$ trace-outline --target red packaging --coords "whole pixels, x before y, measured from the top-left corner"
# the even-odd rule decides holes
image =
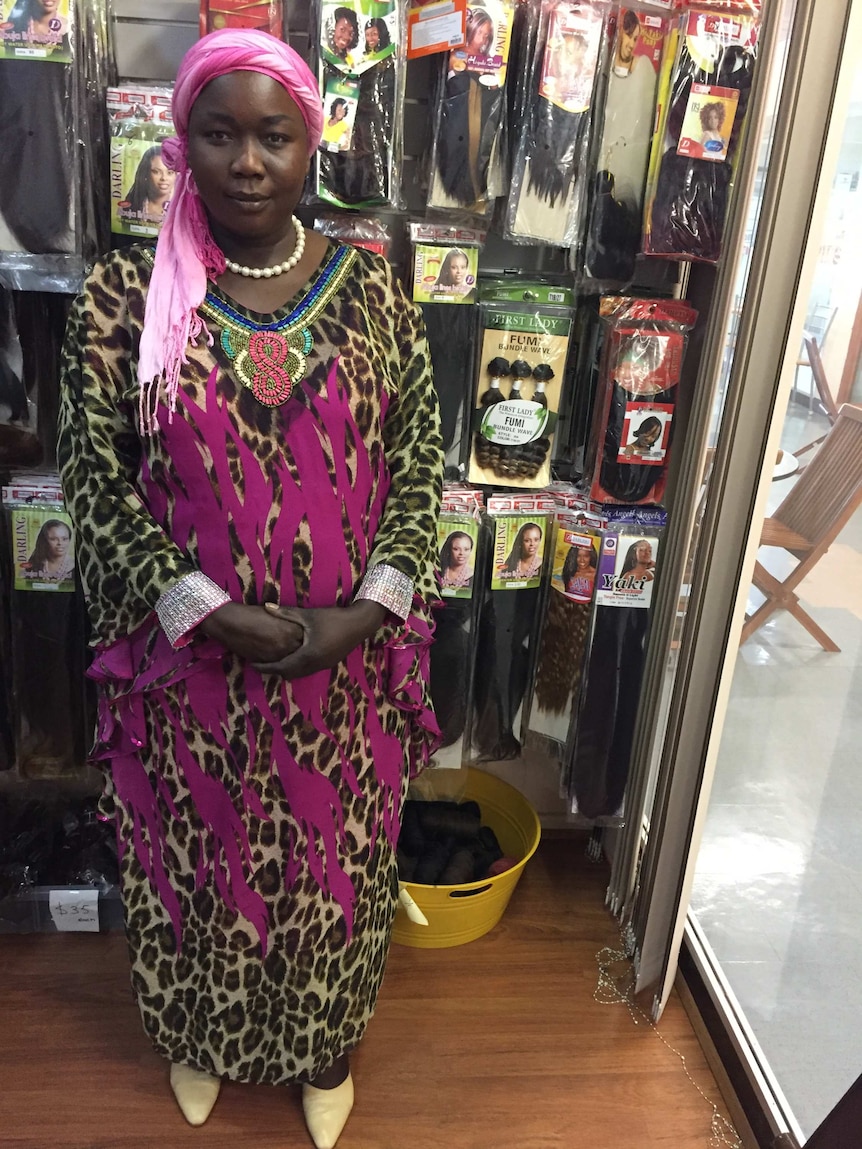
[[[262,30],[280,39],[284,37],[282,0],[200,0],[199,17],[199,27],[201,36],[220,29],[227,28]]]
[[[599,311],[608,324],[585,472],[591,498],[601,504],[658,505],[664,496],[670,453],[673,419],[687,332],[697,320],[697,313],[687,304],[671,300],[647,300],[605,297]]]

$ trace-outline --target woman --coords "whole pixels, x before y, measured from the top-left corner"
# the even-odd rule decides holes
[[[74,572],[75,559],[71,546],[71,530],[64,521],[56,519],[48,519],[41,527],[31,554],[25,568],[27,577],[47,581],[63,581],[71,578]]]
[[[541,546],[542,530],[538,524],[530,522],[520,528],[510,553],[500,572],[500,578],[530,579],[538,576],[541,572],[542,562]]]
[[[725,105],[719,101],[713,101],[705,104],[700,108],[699,117],[702,131],[701,144],[705,146],[710,143],[717,143],[721,145],[719,149],[711,148],[709,151],[722,150],[726,142],[721,133],[725,118]]]
[[[146,150],[139,163],[133,184],[120,208],[120,217],[146,222],[162,223],[173,192],[176,175],[166,165],[163,157],[161,144],[157,144]]]
[[[338,97],[331,102],[329,110],[329,116],[323,128],[322,138],[325,143],[335,150],[339,150],[349,145],[350,129],[346,121],[348,110],[348,103],[344,98]]]
[[[457,248],[452,248],[446,254],[441,269],[434,286],[434,291],[441,290],[448,294],[459,295],[465,295],[470,293],[472,285],[467,282],[467,278],[469,270],[469,259],[466,252]]]
[[[562,575],[563,582],[566,593],[583,601],[591,600],[596,575],[597,561],[595,549],[590,546],[572,546],[569,550],[564,561]]]
[[[390,34],[385,21],[378,17],[367,21],[364,28],[365,50],[365,55],[369,56],[381,52],[390,46],[391,42]]]
[[[3,36],[12,44],[57,48],[64,54],[69,53],[68,21],[60,15],[60,0],[22,0],[9,14],[8,27],[12,34]]]
[[[275,1084],[302,1081],[306,1121],[318,1149],[334,1145],[353,1104],[348,1058],[374,1010],[398,895],[395,845],[408,777],[426,765],[437,735],[426,683],[442,462],[439,422],[421,319],[382,258],[305,231],[293,215],[323,126],[316,79],[294,51],[265,32],[222,30],[199,40],[181,63],[172,100],[177,139],[162,144],[178,183],[157,247],[134,246],[98,262],[69,320],[58,452],[98,642],[91,674],[101,687],[98,756],[108,776],[104,802],[117,817],[126,918],[137,1000],[154,1047],[171,1062],[171,1085],[188,1121],[200,1125],[214,1105],[221,1078]]]
[[[359,29],[358,18],[355,11],[346,7],[338,7],[333,14],[333,22],[330,34],[330,48],[334,55],[345,62],[349,62],[349,55],[359,44]]]
[[[618,31],[613,68],[614,75],[626,79],[632,71],[636,57],[635,53],[641,33],[641,26],[638,14],[630,9],[624,9],[622,17],[622,21]]]
[[[642,538],[631,544],[627,552],[619,577],[626,580],[626,585],[633,586],[637,581],[648,582],[654,580],[654,573],[655,563],[652,558],[652,547],[648,540]]]
[[[655,416],[648,416],[637,428],[634,435],[633,441],[624,448],[624,453],[627,457],[642,456],[650,453],[661,436],[663,425],[661,420]]]
[[[481,57],[488,56],[493,42],[494,31],[492,19],[488,12],[481,8],[472,8],[468,10],[465,33],[466,39],[465,50],[468,56]]]
[[[455,531],[448,536],[440,552],[441,586],[444,591],[461,589],[471,587],[473,574],[471,567],[471,561],[473,549],[473,540],[470,535],[462,531]]]

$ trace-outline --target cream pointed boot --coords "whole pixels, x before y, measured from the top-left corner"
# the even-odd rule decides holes
[[[347,1121],[354,1103],[354,1086],[350,1073],[340,1085],[330,1089],[320,1089],[307,1084],[302,1086],[302,1102],[307,1128],[317,1149],[333,1149]]]
[[[170,1072],[170,1084],[180,1109],[188,1123],[193,1126],[200,1126],[207,1120],[219,1095],[221,1080],[185,1065],[172,1064]]]

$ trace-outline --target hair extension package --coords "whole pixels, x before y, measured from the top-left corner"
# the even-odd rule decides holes
[[[172,87],[142,85],[107,89],[107,106],[110,136],[110,176],[111,232],[114,237],[154,237],[158,235],[173,194],[176,173],[169,169],[162,156],[161,141],[175,134],[171,110]]]
[[[280,39],[286,39],[285,14],[283,0],[204,0],[200,0],[199,15],[199,31],[201,37],[211,32],[225,28],[250,29],[265,31]]]
[[[467,477],[470,482],[533,489],[544,488],[550,480],[550,463],[572,328],[573,294],[570,289],[539,283],[501,281],[482,285],[479,308],[482,331],[472,423],[472,446]]]
[[[37,435],[37,389],[35,379],[31,384],[33,390],[29,392],[24,374],[24,357],[19,335],[12,294],[0,288],[0,467],[32,465],[41,461],[41,449]]]
[[[557,508],[551,524],[549,539],[548,580],[529,708],[523,724],[523,742],[562,761],[577,705],[592,611],[603,528],[607,521],[601,508],[567,486],[560,484],[552,488]]]
[[[107,190],[103,176],[108,162],[103,97],[111,69],[106,0],[59,0],[55,13],[47,14],[27,0],[18,0],[0,26],[0,152],[5,157],[0,167],[0,283],[15,290],[78,292],[86,263],[107,246]]]
[[[546,494],[516,494],[492,494],[487,501],[486,526],[490,536],[491,556],[489,576],[484,580],[477,644],[475,683],[475,713],[472,732],[473,756],[478,761],[518,758],[522,747],[515,731],[520,729],[522,710],[527,694],[540,619],[543,574],[550,514],[554,511],[554,499]]]
[[[668,37],[658,94],[660,114],[653,138],[649,169],[644,226],[644,254],[715,263],[721,254],[724,221],[755,68],[759,22],[750,2],[727,0],[718,11],[709,11],[709,4],[695,5],[678,18]]]
[[[397,0],[345,0],[316,0],[318,74],[324,114],[323,131],[315,162],[315,188],[317,199],[341,208],[401,207],[400,182],[400,157],[402,148],[405,53],[402,4]]]
[[[355,215],[340,215],[315,218],[314,229],[329,238],[388,257],[392,237],[389,227],[382,221],[372,217],[363,217]]]
[[[479,253],[486,232],[470,228],[428,223],[410,223],[409,231],[413,249],[412,299],[420,305],[424,317],[433,369],[434,384],[438,394],[447,479],[464,478],[466,446],[470,421],[469,416],[478,328],[477,283]]]
[[[584,273],[595,280],[629,282],[634,275],[636,256],[640,249],[645,187],[655,115],[655,101],[663,46],[668,24],[662,16],[637,8],[621,7],[607,25],[613,42],[606,64],[607,75],[601,124],[595,154],[595,177],[591,192],[585,236]]]
[[[64,507],[58,475],[29,473],[13,477],[3,489],[4,529],[9,541],[4,566],[8,569],[11,557],[10,598],[12,692],[16,727],[16,758],[21,775],[31,778],[49,778],[73,775],[85,768],[85,669],[86,631],[82,596],[76,584],[73,527]]]
[[[504,231],[505,236],[515,242],[540,243],[569,247],[579,243],[586,203],[583,173],[587,167],[594,90],[605,40],[603,29],[609,6],[601,0],[572,0],[549,6],[538,0],[529,0],[528,21],[538,22],[534,55],[527,63],[527,73],[518,80],[526,85],[528,94],[515,146]]]
[[[457,769],[462,766],[470,740],[475,642],[479,606],[481,601],[480,587],[484,572],[487,531],[482,525],[481,516],[484,501],[481,492],[457,487],[445,487],[438,527],[438,550],[442,604],[435,612],[435,640],[431,649],[430,686],[436,714],[443,736],[441,747],[434,755],[433,766]]]
[[[600,315],[607,324],[584,481],[590,483],[590,495],[596,502],[632,505],[661,503],[665,488],[677,391],[688,332],[697,320],[697,312],[683,301],[605,296],[600,300]]]
[[[667,514],[659,508],[609,508],[607,528],[603,533],[595,582],[595,602],[587,658],[565,774],[572,813],[601,824],[619,824],[623,816],[624,795],[629,774],[634,733],[641,692],[649,617],[660,542]]]
[[[484,0],[483,6],[468,7],[464,45],[443,56],[436,103],[431,158],[431,173],[428,203],[429,207],[482,217],[490,215],[496,197],[503,194],[505,179],[503,169],[502,142],[505,137],[506,89],[515,0]]]

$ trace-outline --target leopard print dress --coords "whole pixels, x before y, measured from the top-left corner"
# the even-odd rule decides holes
[[[124,908],[135,995],[154,1048],[171,1061],[235,1080],[275,1084],[314,1079],[362,1037],[381,985],[398,893],[394,854],[407,779],[427,762],[436,732],[427,686],[435,533],[442,465],[439,423],[421,320],[382,258],[332,244],[315,278],[276,316],[251,315],[212,289],[200,311],[209,333],[189,346],[174,417],[161,407],[155,436],[139,436],[136,364],[152,252],[142,247],[114,253],[95,266],[70,319],[64,363],[59,459],[97,642],[91,674],[101,686],[95,757],[105,774],[104,812],[117,820]],[[260,672],[203,635],[173,649],[153,613],[158,598],[183,576],[201,569],[237,602],[316,607],[348,604],[366,570],[381,562],[395,567],[414,581],[414,611],[405,624],[388,625],[335,668],[290,681]],[[281,406],[263,406],[234,370],[221,326],[276,323],[285,313],[302,319],[311,337],[304,379]]]

